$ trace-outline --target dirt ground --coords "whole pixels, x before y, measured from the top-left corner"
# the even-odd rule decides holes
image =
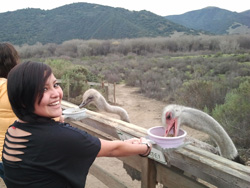
[[[128,112],[130,119],[131,123],[148,129],[148,128],[161,125],[161,115],[163,108],[168,104],[151,99],[145,97],[137,92],[139,88],[130,87],[123,85],[116,85],[115,94],[116,92],[116,104],[123,108]],[[114,158],[97,158],[95,162],[96,164],[101,166],[111,173],[116,177],[124,182],[128,187],[132,188],[136,188],[140,187],[140,182],[136,180],[133,181],[126,173],[122,166],[122,162]],[[86,188],[108,188],[103,183],[90,174],[87,176]],[[198,139],[204,139],[204,133],[199,132],[191,129],[187,127],[182,127],[187,131],[188,135],[194,137]],[[119,119],[117,115],[101,112],[100,113]],[[109,93],[112,94],[113,92],[113,85],[109,85]],[[113,103],[114,99],[113,95],[109,95],[109,101]],[[0,178],[0,188],[5,188],[5,186]]]

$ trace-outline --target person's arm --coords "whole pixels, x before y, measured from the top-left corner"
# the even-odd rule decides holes
[[[97,156],[98,157],[118,157],[135,155],[139,154],[145,156],[146,156],[150,153],[152,146],[145,138],[137,139],[138,138],[135,138],[131,139],[123,141],[118,140],[116,141],[109,141],[101,139],[100,138],[101,144],[101,148]],[[148,143],[149,147],[145,144],[146,143]]]

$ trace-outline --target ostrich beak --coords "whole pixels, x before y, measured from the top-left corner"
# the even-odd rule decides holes
[[[178,133],[177,132],[177,119],[173,118],[175,119],[169,119],[171,120],[167,119],[166,121],[166,125],[167,125],[166,129],[166,133],[165,136],[169,136],[168,135],[173,128],[173,133],[174,137],[176,137]]]
[[[85,107],[88,103],[85,101],[83,101],[79,106],[79,108],[81,108]]]
[[[82,102],[79,106],[79,108],[83,108],[84,107],[93,101],[94,98],[91,96],[86,99],[84,101],[84,98]]]

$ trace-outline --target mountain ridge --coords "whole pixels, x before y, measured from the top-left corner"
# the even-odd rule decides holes
[[[18,45],[26,43],[29,44],[34,44],[37,42],[44,43],[61,43],[67,40],[76,39],[81,39],[85,40],[94,39],[116,39],[129,38],[152,37],[163,36],[167,37],[172,35],[176,32],[182,32],[189,35],[198,35],[201,31],[196,31],[175,23],[148,11],[131,11],[121,8],[115,8],[101,5],[86,3],[73,3],[50,10],[33,9],[33,8],[22,9],[12,12],[0,13],[0,23],[1,27],[0,36],[0,41],[8,41]]]
[[[0,41],[7,41],[17,45],[21,45],[26,44],[31,45],[38,42],[43,44],[50,43],[55,43],[59,44],[65,41],[75,39],[87,40],[92,39],[104,40],[111,39],[139,38],[144,37],[165,37],[187,35],[198,35],[205,34],[209,35],[213,34],[217,35],[250,33],[250,9],[241,13],[233,12],[215,7],[205,7],[207,8],[192,11],[179,15],[175,15],[163,17],[145,10],[139,11],[132,11],[122,8],[116,8],[102,5],[87,3],[72,3],[49,10],[45,10],[34,8],[19,9],[19,10],[0,13]]]
[[[197,10],[190,11],[180,15],[174,15],[166,16],[165,18],[174,22],[182,25],[186,27],[191,28],[198,30],[203,30],[217,35],[230,34],[246,34],[250,33],[250,10],[245,11],[241,13],[234,12],[216,7],[205,7],[205,8]],[[249,31],[240,31],[239,27],[249,28]],[[238,32],[234,31],[238,30]]]

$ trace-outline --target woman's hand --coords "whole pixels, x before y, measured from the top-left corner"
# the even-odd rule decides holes
[[[137,138],[130,138],[132,139],[124,140],[124,142],[134,144],[140,144],[141,142],[141,140]]]
[[[149,140],[148,140],[145,138],[140,138],[140,144],[145,144],[147,146],[147,150],[143,153],[138,155],[140,155],[142,157],[148,157],[146,156],[150,155],[152,147],[152,145]]]

